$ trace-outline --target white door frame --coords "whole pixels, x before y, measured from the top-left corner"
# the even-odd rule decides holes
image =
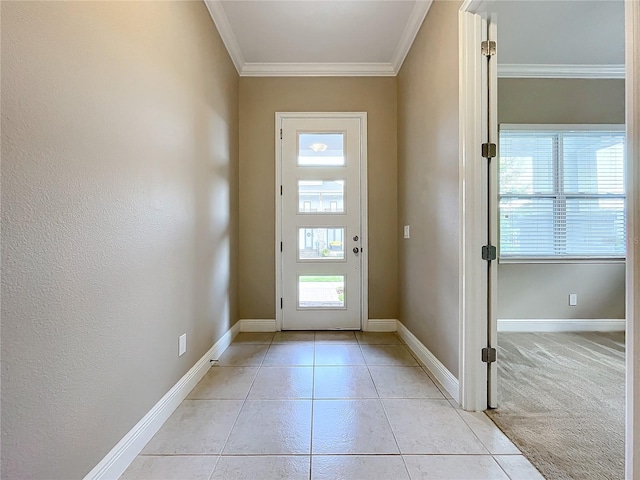
[[[280,194],[280,188],[282,184],[282,154],[280,132],[283,119],[304,119],[315,118],[328,119],[332,118],[341,119],[358,119],[360,123],[360,205],[361,227],[360,231],[361,239],[361,304],[360,308],[361,316],[360,326],[363,331],[368,329],[368,233],[367,156],[367,112],[275,112],[275,172],[275,209],[276,213],[275,244],[276,274],[276,331],[282,331],[283,311],[281,307],[281,299],[283,295],[283,280],[282,253],[279,248],[282,240],[282,198]]]
[[[482,187],[479,182],[482,165],[479,148],[481,142],[480,129],[483,114],[481,100],[481,58],[477,44],[480,33],[476,12],[480,11],[485,0],[465,0],[459,11],[460,89],[460,117],[459,121],[460,155],[459,183],[460,187],[460,262],[459,269],[460,309],[460,403],[465,410],[480,411],[487,407],[486,366],[481,362],[480,351],[487,336],[487,323],[478,312],[487,312],[486,277],[479,258],[482,241],[480,219],[488,207],[486,199],[482,197]],[[640,401],[635,401],[636,394],[640,400],[640,367],[635,365],[636,352],[640,352],[640,328],[635,328],[636,311],[640,309],[640,239],[640,194],[636,187],[640,187],[640,1],[625,0],[626,100],[627,153],[626,160],[627,190],[627,232],[626,291],[626,436],[625,479],[640,478]]]

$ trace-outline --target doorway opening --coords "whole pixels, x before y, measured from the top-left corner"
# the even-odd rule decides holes
[[[497,295],[489,295],[491,289],[486,286],[488,282],[486,268],[480,263],[475,263],[469,260],[464,260],[465,264],[461,269],[461,278],[467,273],[466,279],[461,280],[461,296],[465,301],[463,308],[463,313],[461,320],[461,360],[462,364],[461,373],[461,400],[465,409],[482,410],[488,406],[500,406],[500,396],[496,400],[492,395],[492,388],[497,393],[498,388],[492,375],[492,369],[488,369],[480,363],[477,350],[490,346],[497,347],[497,343],[493,341],[500,337],[497,331],[498,318],[505,320],[506,304],[503,300],[515,300],[514,295],[510,295],[509,298],[501,298],[499,303]],[[461,186],[463,193],[462,199],[470,199],[468,205],[471,205],[471,199],[480,200],[484,203],[481,210],[485,210],[490,213],[486,214],[482,211],[478,212],[482,221],[478,225],[474,224],[473,220],[461,218],[461,228],[464,233],[463,244],[464,252],[469,251],[472,255],[477,255],[476,251],[486,244],[486,234],[489,227],[487,220],[487,215],[492,215],[495,217],[498,210],[497,206],[498,198],[498,190],[492,187],[493,197],[496,207],[489,209],[487,203],[486,188],[479,181],[474,185],[475,180],[481,178],[483,172],[474,169],[475,167],[470,163],[475,156],[479,163],[481,160],[480,154],[473,153],[475,149],[480,150],[475,143],[466,143],[474,139],[473,128],[476,128],[480,117],[482,122],[486,121],[486,112],[482,113],[484,100],[482,97],[485,95],[479,81],[475,84],[465,74],[465,70],[472,78],[475,74],[470,72],[480,71],[480,63],[474,64],[474,61],[470,60],[469,56],[474,54],[474,41],[471,37],[473,36],[474,22],[479,20],[468,12],[492,10],[486,6],[491,2],[473,2],[469,1],[461,10],[461,45],[463,45],[461,52],[461,82],[466,82],[466,84],[461,83],[461,92],[466,92],[462,96],[468,95],[463,102],[466,106],[461,111],[461,141],[463,145],[470,147],[467,162],[461,159],[461,177],[471,182],[472,185]],[[603,126],[610,127],[616,124],[624,123],[625,111],[625,107],[624,92],[618,96],[618,103],[621,107],[621,112],[618,119],[613,120],[609,119],[599,120],[590,119],[586,121],[579,119],[571,121],[563,119],[559,121],[547,120],[549,121],[542,121],[538,119],[525,118],[521,119],[505,118],[504,117],[496,121],[496,127],[498,122],[502,124],[521,124],[517,127],[531,126],[531,124],[547,124],[547,130],[555,124],[559,124],[565,127],[569,124],[603,124],[598,126],[595,130],[602,130]],[[563,169],[557,169],[558,176],[561,172],[564,176],[554,178],[557,184],[553,193],[560,198],[557,204],[564,203],[566,215],[569,215],[571,209],[576,210],[576,206],[584,205],[587,202],[603,204],[604,202],[600,199],[593,201],[587,198],[580,199],[570,198],[566,194],[561,187],[566,184],[572,173],[566,170],[566,161]],[[576,309],[576,296],[568,293],[576,293],[570,290],[563,297],[562,307],[573,308],[577,310],[582,306],[581,302],[587,302],[594,299],[595,295],[577,295],[578,304]],[[548,296],[544,300],[538,301],[538,305],[530,306],[528,313],[532,313],[534,317],[538,316],[550,321],[546,321],[547,326],[555,320],[562,319],[561,315],[557,317],[548,314],[544,315],[540,313],[533,313],[534,308],[538,309],[552,307],[550,299]],[[518,95],[519,100],[530,98],[530,100],[537,98],[529,109],[519,109],[527,114],[531,114],[537,108],[541,107],[545,100],[544,96],[526,95]],[[620,278],[625,279],[624,265],[624,258],[617,263],[623,268],[618,268],[612,264],[611,259],[607,259],[607,261],[601,261],[600,264],[610,264],[606,268],[610,270],[615,269],[620,271],[615,274]],[[503,266],[512,272],[518,269],[523,269],[525,265],[522,261],[508,263],[504,261],[504,265],[500,265],[496,262],[496,270],[501,270]],[[562,140],[567,140],[564,144],[565,150],[578,140],[583,143],[587,140],[583,138],[574,141],[573,134],[568,135],[561,132],[556,136]],[[549,262],[545,263],[538,263],[534,268],[538,270],[546,269],[548,270],[552,269],[557,270],[562,267],[562,262]],[[628,229],[632,225],[633,209],[633,202],[627,202],[627,208],[626,214],[629,219],[618,221],[618,224],[626,224]],[[624,323],[624,315],[600,315],[600,318],[592,320],[618,320],[615,322],[606,322],[609,323],[615,323],[619,325]],[[630,371],[633,366],[633,353],[632,349],[627,349],[627,381],[631,379]],[[519,323],[513,320],[522,320],[514,315],[506,317],[507,322],[503,322],[502,327],[513,328]],[[507,281],[511,292],[517,286],[513,281],[515,277],[512,276],[510,281],[508,275],[510,272],[505,271],[500,276]],[[622,294],[617,296],[617,304],[624,311],[625,296],[624,289],[624,279],[621,287]],[[632,335],[633,331],[632,324],[633,312],[628,310],[627,313],[627,334]],[[561,99],[554,102],[554,106],[556,113],[572,114],[571,109],[567,109],[563,112],[559,105],[561,105]],[[629,153],[625,167],[628,173],[635,171],[631,162],[633,154]],[[631,233],[622,234],[622,244],[627,243],[628,250],[632,250],[632,245],[629,241]],[[633,259],[632,252],[627,251],[627,269],[633,269]],[[633,302],[630,301],[629,294],[633,297],[633,290],[627,285],[626,303],[633,308]],[[628,428],[627,440],[626,448],[628,453],[632,451],[632,445],[630,445],[633,439]],[[470,307],[473,305],[482,312],[487,312],[484,319],[481,315],[474,314]],[[628,405],[632,405],[632,395],[633,389],[627,385]],[[487,343],[483,345],[481,341],[474,341],[470,336],[474,333],[479,335],[475,338],[488,339]],[[580,75],[577,68],[572,72],[568,73],[573,76],[570,81],[580,81],[575,79]],[[545,200],[556,216],[560,213],[553,206],[553,201]],[[560,225],[567,219],[557,218],[555,224],[549,224],[551,229],[556,225]],[[514,211],[509,220],[513,223],[521,220],[523,221],[528,219],[517,219]],[[497,18],[500,23],[500,29],[504,25],[505,17],[498,14]],[[498,242],[498,235],[505,232],[496,230],[496,234],[491,237],[494,242]],[[594,212],[602,218],[609,216],[611,212]],[[625,68],[621,66],[617,69],[610,68],[609,73],[615,70],[621,75]],[[598,100],[597,96],[585,94],[585,101],[590,98],[593,101]],[[627,455],[627,472],[629,471],[630,463],[634,458]],[[602,325],[586,325],[590,322],[580,322],[585,324],[588,328],[600,328]],[[507,65],[511,71],[510,75],[514,75],[516,65]],[[629,27],[631,23],[627,18],[627,30],[632,34],[634,29]],[[627,416],[626,423],[628,427],[633,425],[632,419]],[[538,53],[545,48],[537,42],[536,47]],[[528,20],[530,24],[540,25],[534,21],[530,14]],[[561,7],[565,9],[567,4],[576,4],[579,2],[561,2],[565,4]],[[566,241],[564,244],[554,244],[554,249],[562,246],[567,247]],[[512,77],[507,81],[513,84],[517,81]],[[567,65],[555,65],[555,67],[564,67],[568,72]],[[611,244],[606,247],[610,249],[615,242],[611,239]],[[480,289],[472,285],[477,281],[476,285],[483,285]],[[626,109],[631,107],[627,97]],[[619,407],[620,412],[624,410],[621,406],[624,401],[621,401]],[[520,75],[525,70],[521,64],[520,69]],[[574,259],[573,265],[578,265],[581,263]],[[473,378],[474,374],[479,374],[479,380]],[[468,130],[463,133],[465,121]],[[633,345],[633,341],[627,341],[627,346]],[[583,4],[578,6],[578,9],[587,7]],[[617,28],[622,31],[622,21]],[[591,72],[592,77],[591,80],[598,75]],[[521,208],[524,203],[520,202],[517,206]],[[518,244],[516,248],[522,248],[523,244]],[[531,74],[535,69],[529,69],[528,73]],[[586,236],[582,236],[579,241],[585,240]],[[632,183],[628,177],[627,186]],[[579,17],[579,15],[574,15],[569,18],[574,18]],[[562,231],[561,234],[568,235],[568,232]],[[500,353],[498,350],[498,363],[500,360]],[[555,128],[556,131],[562,131],[562,128]],[[561,167],[564,160],[559,159]],[[612,199],[608,199],[609,204],[613,203]],[[500,51],[500,42],[498,42],[498,51]],[[544,79],[547,83],[551,83],[549,79]],[[482,134],[476,134],[479,140]],[[517,275],[517,278],[521,279],[523,275]],[[498,295],[502,296],[504,292],[500,291]],[[547,15],[552,15],[547,8]],[[627,40],[631,45],[632,43],[627,36]],[[478,74],[478,78],[482,78],[482,74]],[[541,81],[531,79],[530,82]],[[538,72],[541,66],[536,66]],[[624,378],[624,372],[619,377]],[[512,2],[511,6],[516,3],[522,2]],[[588,316],[581,320],[587,319],[590,320]],[[537,130],[534,128],[529,128],[529,130]],[[570,266],[566,268],[575,268],[574,266]],[[631,12],[628,8],[627,15]],[[612,226],[611,233],[615,230]],[[488,398],[485,394],[489,391]],[[611,130],[611,128],[607,128],[603,130]],[[628,192],[633,191],[629,187]],[[463,200],[463,208],[466,205]],[[520,327],[526,327],[526,325],[520,325]],[[608,325],[609,328],[616,325]],[[574,125],[572,131],[576,130]],[[546,40],[545,35],[541,36]],[[482,32],[481,27],[478,32]],[[630,72],[629,67],[626,72]],[[533,75],[529,75],[535,77],[537,73]],[[548,78],[553,76],[548,74]],[[566,78],[565,83],[569,83]],[[568,158],[569,163],[572,158]],[[609,158],[608,163],[612,163]],[[581,176],[585,172],[580,172]],[[616,240],[619,244],[621,240]],[[629,274],[625,276],[629,279]],[[624,85],[621,90],[624,91]],[[613,192],[607,192],[605,195]],[[541,199],[538,203],[541,205]],[[582,262],[585,268],[586,264]],[[540,328],[545,325],[539,325]],[[479,39],[476,43],[480,43]],[[620,75],[620,79],[624,76]],[[495,161],[494,157],[491,161]],[[536,2],[529,2],[532,4]]]

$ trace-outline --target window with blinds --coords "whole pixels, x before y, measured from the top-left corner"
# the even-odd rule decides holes
[[[564,258],[624,258],[626,250],[624,169],[625,135],[623,130],[611,127],[595,130],[574,128],[570,130],[550,129],[545,130],[513,125],[500,127],[499,182],[499,219],[500,236],[499,254],[501,259]]]

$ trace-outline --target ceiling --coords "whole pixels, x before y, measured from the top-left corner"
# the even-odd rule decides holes
[[[430,0],[204,0],[239,73],[243,76],[353,76],[358,75],[393,76],[398,73],[431,5]],[[499,75],[505,77],[575,77],[622,78],[624,74],[624,0],[485,0],[480,8],[497,14]]]
[[[244,76],[293,75],[369,75],[392,76],[397,74],[405,58],[431,4],[431,0],[265,0],[252,1],[238,0],[206,0],[206,4],[240,74]]]

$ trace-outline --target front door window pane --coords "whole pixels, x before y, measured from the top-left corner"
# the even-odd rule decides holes
[[[344,213],[344,180],[335,180],[331,181],[321,180],[298,180],[298,197],[299,213]]]
[[[344,228],[335,228],[331,227],[327,228],[316,228],[307,227],[298,229],[298,237],[299,241],[298,256],[298,260],[344,260]]]
[[[305,309],[345,309],[345,275],[300,275],[298,278],[298,308]]]
[[[300,133],[298,136],[298,166],[344,166],[346,162],[344,152],[344,133]]]

